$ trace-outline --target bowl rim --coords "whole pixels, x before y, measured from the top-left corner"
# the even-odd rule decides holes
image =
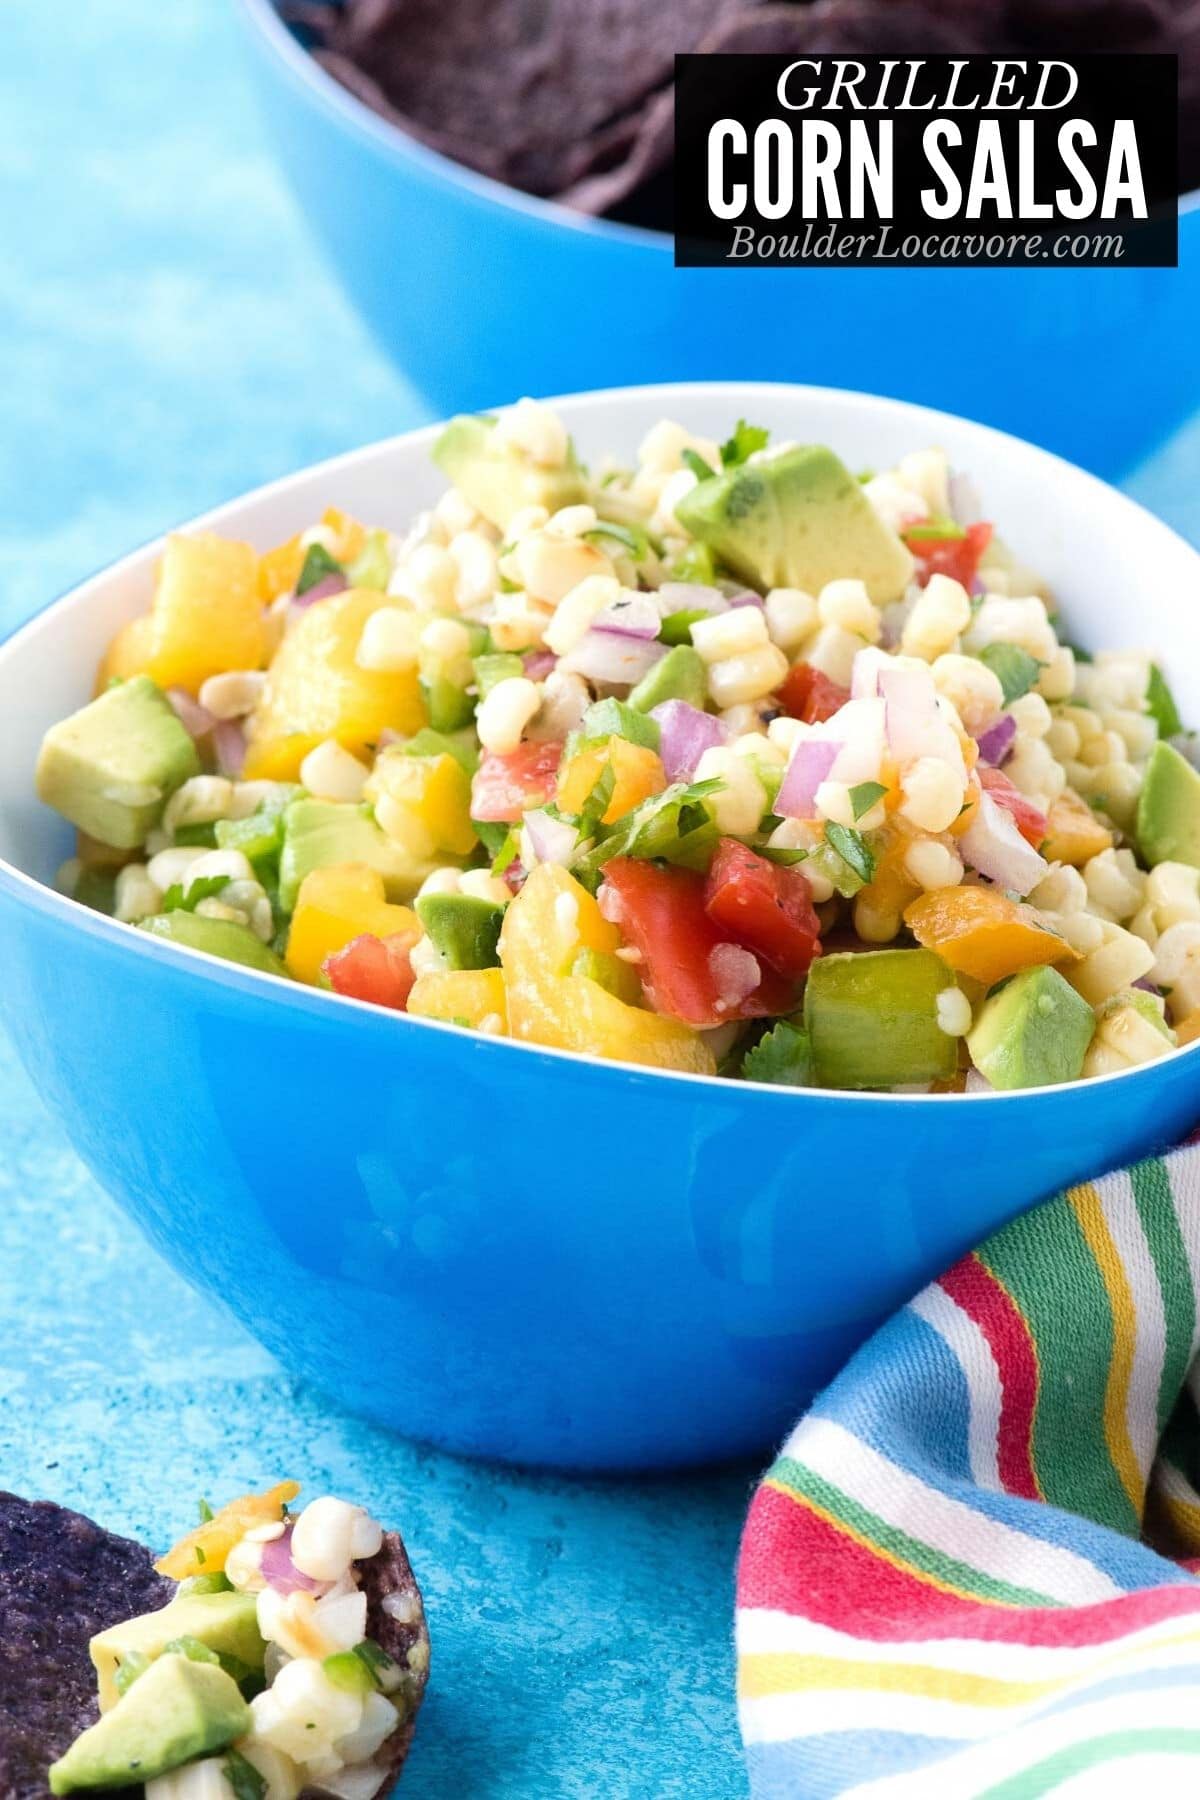
[[[446,1021],[395,1013],[350,997],[292,982],[159,938],[97,912],[40,881],[0,856],[0,891],[69,928],[73,925],[124,955],[151,956],[185,970],[191,961],[197,978],[326,1018],[330,1007],[351,1007],[378,1030],[435,1029],[468,1041],[475,1053],[520,1053],[592,1068],[597,1078],[668,1080],[715,1090],[775,1095],[781,1105],[816,1100],[918,1106],[952,1103],[1047,1102],[1050,1097],[1120,1082],[1152,1082],[1165,1063],[1200,1054],[1200,1039],[1150,1063],[1066,1083],[1019,1089],[970,1092],[902,1093],[874,1090],[799,1088],[665,1069],[460,1029]],[[697,395],[727,400],[733,406],[769,405],[774,395],[804,396],[846,408],[893,412],[935,431],[942,425],[961,426],[1045,462],[1070,479],[1083,479],[1107,505],[1116,504],[1175,542],[1200,568],[1200,551],[1135,499],[1057,454],[994,427],[916,403],[816,384],[724,381],[639,384],[547,397],[545,405],[600,412],[625,399],[658,399],[666,406],[688,406]],[[248,490],[155,536],[49,600],[0,639],[0,662],[20,653],[22,641],[44,627],[53,613],[83,602],[92,583],[134,572],[161,549],[169,532],[222,529],[228,514],[286,491],[296,481],[316,476],[332,479],[362,459],[433,444],[444,422],[437,421],[341,452]]]
[[[576,211],[555,200],[533,195],[476,171],[426,144],[374,110],[328,73],[279,16],[277,0],[239,0],[239,9],[247,23],[290,74],[324,110],[338,118],[357,135],[369,139],[398,161],[411,160],[424,168],[427,173],[461,189],[477,203],[498,206],[527,216],[530,220],[662,254],[673,254],[673,233]],[[1200,186],[1178,195],[1178,216],[1200,211]]]

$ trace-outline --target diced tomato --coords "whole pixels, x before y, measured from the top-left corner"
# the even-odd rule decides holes
[[[819,954],[819,921],[812,904],[810,887],[801,869],[776,865],[733,838],[721,838],[707,877],[703,902],[710,918],[737,942],[750,949],[782,975],[794,980],[805,975],[814,956]]]
[[[473,778],[471,794],[471,817],[486,822],[516,822],[526,810],[538,808],[553,798],[563,746],[561,741],[526,742],[509,754],[488,753],[484,756]]]
[[[934,538],[906,534],[904,540],[916,560],[918,584],[924,586],[934,574],[944,574],[958,581],[969,593],[975,580],[982,557],[992,538],[993,528],[992,523],[980,522],[967,526],[961,536]]]
[[[601,903],[628,943],[642,955],[637,967],[646,995],[656,1010],[702,1027],[790,1011],[795,1002],[792,987],[714,922],[705,909],[705,877],[696,872],[633,858],[617,858],[605,865]],[[743,984],[746,973],[754,974],[747,958],[758,964],[759,981],[747,992]]]
[[[325,959],[323,967],[335,992],[395,1010],[404,1011],[415,979],[409,956],[417,937],[414,933],[404,932],[382,938],[370,933],[362,934]]]
[[[849,691],[834,682],[818,669],[801,661],[793,666],[777,691],[777,699],[786,714],[810,724],[824,722],[846,704],[850,697]]]
[[[999,805],[1011,814],[1022,836],[1035,848],[1039,848],[1048,835],[1049,824],[1047,815],[1022,794],[1002,771],[981,762],[975,770],[983,787]]]

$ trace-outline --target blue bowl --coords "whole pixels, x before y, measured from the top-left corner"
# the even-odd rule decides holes
[[[498,395],[538,394],[682,379],[804,381],[889,394],[962,413],[1032,439],[1107,476],[1130,469],[1200,405],[1200,194],[1181,203],[1179,269],[940,269],[676,270],[668,236],[585,217],[502,186],[430,151],[372,112],[327,75],[280,21],[272,0],[242,0],[241,10],[268,125],[302,208],[364,320],[437,414],[479,407]]]
[[[387,1013],[217,962],[92,914],[47,886],[70,838],[33,796],[33,766],[43,730],[82,702],[111,633],[147,604],[160,545],[150,545],[57,603],[0,648],[0,714],[7,726],[0,770],[0,1008],[33,1081],[83,1159],[177,1269],[240,1318],[294,1375],[317,1384],[343,1405],[450,1449],[524,1462],[607,1469],[668,1467],[763,1451],[871,1328],[944,1266],[1025,1206],[1069,1183],[1179,1138],[1200,1116],[1200,1045],[1133,1072],[1054,1090],[972,1096],[888,1096],[789,1091],[587,1061]],[[1200,667],[1188,655],[1192,617],[1175,599],[1200,592],[1200,557],[1164,526],[1092,477],[994,432],[906,405],[812,389],[696,387],[587,396],[561,405],[584,456],[629,451],[664,413],[717,437],[739,413],[837,446],[852,463],[938,442],[979,482],[1015,551],[1050,577],[1076,639],[1115,646],[1132,636],[1161,650],[1189,716],[1200,716]],[[230,505],[201,523],[267,547],[308,524],[329,503],[397,527],[440,491],[425,430],[320,466]]]

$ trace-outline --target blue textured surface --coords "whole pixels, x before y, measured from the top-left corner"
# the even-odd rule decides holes
[[[162,1541],[202,1490],[216,1496],[278,1471],[366,1498],[405,1529],[432,1613],[435,1676],[403,1792],[413,1796],[742,1795],[731,1702],[730,1573],[748,1475],[668,1483],[605,1484],[516,1477],[417,1450],[289,1387],[267,1356],[167,1269],[87,1178],[0,1041],[0,1481],[69,1502],[113,1525]],[[167,525],[275,473],[415,421],[418,403],[372,349],[320,266],[265,153],[224,9],[210,0],[114,0],[91,8],[49,0],[8,11],[0,87],[0,204],[9,252],[0,266],[0,366],[6,398],[0,438],[0,628],[6,628],[79,576]],[[1200,429],[1192,428],[1136,480],[1137,494],[1200,537]]]
[[[431,1613],[435,1675],[402,1790],[413,1799],[704,1795],[711,1800],[744,1794],[732,1707],[731,1571],[750,1472],[689,1482],[613,1484],[519,1477],[434,1455],[338,1413],[320,1396],[291,1389],[262,1350],[165,1267],[85,1175],[0,1037],[0,1484],[75,1504],[108,1524],[160,1542],[190,1517],[197,1493],[218,1496],[279,1471],[367,1500],[404,1529]],[[213,0],[107,0],[103,8],[51,1],[8,10],[0,86],[0,207],[10,251],[0,265],[0,370],[6,395],[0,437],[0,632],[112,556],[249,485],[420,420],[418,402],[377,354],[321,265],[262,142],[229,14]]]

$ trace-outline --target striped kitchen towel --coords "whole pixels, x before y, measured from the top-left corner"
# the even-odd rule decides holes
[[[1149,1777],[1164,1795],[1200,1793],[1200,1582],[1186,1559],[1200,1555],[1200,1153],[1195,1145],[1074,1189],[1016,1220],[918,1296],[857,1354],[792,1434],[755,1496],[745,1528],[738,1578],[737,1638],[740,1718],[755,1800],[1020,1800],[1045,1794],[1123,1796]]]

